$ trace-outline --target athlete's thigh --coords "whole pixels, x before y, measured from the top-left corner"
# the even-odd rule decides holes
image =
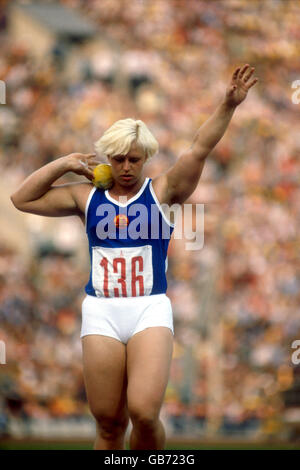
[[[101,335],[87,335],[82,338],[83,360],[83,371],[88,401],[93,415],[98,419],[119,417],[123,417],[127,414],[126,399],[126,389],[127,385],[126,368],[126,349],[124,344],[113,338]]]
[[[131,413],[139,413],[146,409],[152,416],[159,413],[163,400],[168,381],[172,358],[173,344],[173,335],[170,329],[166,327],[150,327],[134,335],[127,343],[127,381],[128,379],[127,394],[128,408]]]

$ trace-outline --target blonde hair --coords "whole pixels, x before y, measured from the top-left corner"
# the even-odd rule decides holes
[[[107,156],[124,155],[128,153],[133,142],[136,142],[137,147],[143,152],[147,160],[153,156],[158,150],[159,144],[143,121],[126,118],[128,119],[117,120],[112,126],[106,130],[100,139],[94,144],[96,152]]]

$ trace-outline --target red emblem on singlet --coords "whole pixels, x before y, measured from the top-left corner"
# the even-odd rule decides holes
[[[117,215],[114,219],[114,223],[117,228],[122,229],[127,227],[129,223],[128,217],[124,214],[119,214],[121,215]]]

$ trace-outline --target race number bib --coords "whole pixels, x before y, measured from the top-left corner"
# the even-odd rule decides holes
[[[92,283],[97,297],[132,297],[150,295],[153,285],[152,249],[151,245],[137,247],[113,248],[93,247],[92,252]]]

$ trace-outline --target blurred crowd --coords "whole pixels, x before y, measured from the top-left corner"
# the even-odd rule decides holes
[[[192,428],[195,436],[215,429],[222,434],[280,436],[284,430],[284,417],[288,404],[283,395],[297,385],[296,368],[291,361],[293,340],[300,339],[300,273],[298,232],[300,225],[299,105],[292,103],[292,83],[300,77],[300,32],[296,19],[300,12],[300,3],[296,1],[247,2],[240,0],[214,2],[173,0],[101,0],[61,0],[61,4],[74,9],[93,22],[115,44],[120,44],[117,62],[115,46],[91,55],[83,55],[78,44],[77,78],[70,81],[64,74],[53,51],[38,61],[25,46],[9,38],[5,5],[0,16],[0,78],[7,86],[7,104],[0,107],[0,161],[2,178],[13,192],[26,176],[55,158],[75,151],[87,153],[93,150],[93,144],[114,121],[128,117],[143,119],[160,143],[159,153],[146,165],[146,174],[152,178],[166,170],[190,144],[197,130],[221,101],[234,69],[246,63],[254,67],[259,80],[245,101],[235,112],[227,133],[207,159],[200,183],[188,202],[205,204],[204,248],[196,251],[186,249],[186,240],[172,240],[169,248],[168,293],[174,307],[175,343],[170,379],[163,409],[171,434],[183,434]],[[7,364],[0,366],[0,434],[7,432],[10,418],[77,417],[89,414],[82,377],[80,333],[82,299],[89,272],[88,257],[83,227],[72,218],[67,220],[52,219],[46,229],[39,217],[22,214],[29,234],[28,250],[33,250],[29,260],[22,256],[25,240],[22,236],[15,248],[0,236],[0,339],[6,343]],[[13,226],[15,217],[21,217],[11,204],[6,220]],[[61,181],[75,181],[74,175],[68,174]],[[84,262],[78,262],[78,251],[84,254]]]

